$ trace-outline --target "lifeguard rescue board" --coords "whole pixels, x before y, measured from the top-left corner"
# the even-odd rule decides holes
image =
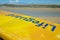
[[[3,40],[60,40],[60,25],[55,23],[49,22],[48,22],[45,20],[43,20],[39,18],[34,17],[21,14],[19,14],[11,12],[1,11],[0,9],[0,39]]]

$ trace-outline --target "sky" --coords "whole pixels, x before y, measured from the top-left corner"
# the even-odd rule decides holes
[[[60,4],[60,0],[0,0],[0,4]]]

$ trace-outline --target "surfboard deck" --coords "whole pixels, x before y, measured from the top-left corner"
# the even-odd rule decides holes
[[[49,22],[48,22],[45,20],[43,20],[39,18],[34,17],[21,14],[17,14],[12,12],[0,11],[0,38],[4,39],[5,40],[60,40],[60,25],[55,23]]]

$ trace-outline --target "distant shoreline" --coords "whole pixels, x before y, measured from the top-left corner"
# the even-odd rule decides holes
[[[20,8],[24,7],[35,8],[60,8],[60,5],[56,4],[55,5],[51,4],[52,5],[48,4],[29,4],[25,5],[19,4],[20,5],[14,4],[0,4],[0,6],[12,7],[20,7]]]

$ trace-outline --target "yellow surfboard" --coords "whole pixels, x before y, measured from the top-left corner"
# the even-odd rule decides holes
[[[17,14],[12,12],[0,11],[0,40],[60,40],[60,25],[55,23],[49,22],[48,22],[45,20],[40,19],[40,18],[33,17],[21,14]]]

